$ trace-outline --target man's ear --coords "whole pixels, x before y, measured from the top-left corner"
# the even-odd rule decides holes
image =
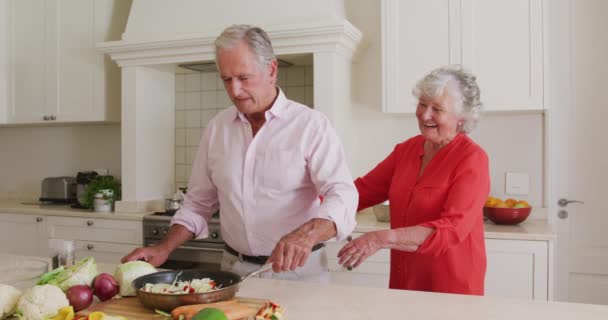
[[[270,80],[273,85],[276,84],[277,80],[278,72],[278,63],[276,59],[274,59],[268,66],[269,75],[271,80]]]

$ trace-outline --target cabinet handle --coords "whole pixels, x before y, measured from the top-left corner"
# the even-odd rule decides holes
[[[86,222],[87,226],[91,226],[95,223],[93,221],[89,220]]]
[[[93,250],[94,249],[94,245],[90,244],[89,244],[86,246],[88,250]]]
[[[50,116],[50,120],[56,120],[56,116],[52,115]]]
[[[43,120],[47,121],[51,118],[50,117],[45,115],[44,117],[43,115]]]
[[[36,222],[42,222],[43,220],[43,218],[41,217],[37,217],[36,220]]]

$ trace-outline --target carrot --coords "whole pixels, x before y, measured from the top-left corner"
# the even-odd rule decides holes
[[[178,319],[180,315],[185,316],[187,320],[189,320],[197,313],[201,310],[205,308],[211,308],[209,307],[215,308],[222,309],[222,307],[236,303],[238,301],[235,299],[231,300],[212,303],[204,304],[200,304],[186,305],[178,307],[172,310],[171,314],[174,319]]]
[[[234,320],[245,319],[256,316],[257,309],[247,305],[240,303],[230,305],[220,308],[224,312],[226,316],[229,320]]]

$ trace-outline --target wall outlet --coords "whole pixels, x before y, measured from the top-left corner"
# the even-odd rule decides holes
[[[529,195],[529,174],[525,173],[506,172],[505,180],[506,184],[505,193],[508,195]]]

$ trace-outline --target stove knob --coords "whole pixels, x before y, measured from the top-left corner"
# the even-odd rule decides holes
[[[219,233],[217,232],[212,232],[211,234],[211,238],[216,239],[220,238],[219,237]]]
[[[153,228],[152,230],[152,234],[154,235],[158,235],[159,234],[159,230],[157,228]]]
[[[163,236],[165,236],[168,232],[168,228],[163,228],[162,231]]]

